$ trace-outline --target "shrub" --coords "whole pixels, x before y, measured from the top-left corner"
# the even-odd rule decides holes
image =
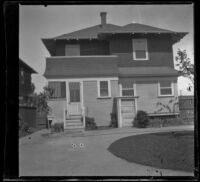
[[[117,117],[116,113],[110,113],[111,117],[111,119],[109,127],[113,127],[116,128],[117,126]]]
[[[24,132],[28,132],[29,131],[29,127],[27,123],[25,123],[21,115],[19,113],[19,131]]]
[[[91,118],[86,116],[85,119],[86,129],[97,129],[96,123],[94,122],[94,118]]]
[[[181,118],[177,118],[173,117],[175,118],[166,118],[163,124],[163,126],[172,126],[183,125],[184,123],[182,119]]]
[[[64,131],[64,124],[62,123],[56,123],[52,125],[52,128],[53,132],[60,132]]]
[[[148,125],[149,121],[149,119],[148,114],[144,111],[138,111],[134,119],[133,124],[134,127],[143,128],[144,128]]]
[[[150,119],[150,121],[149,126],[152,127],[159,127],[174,126],[182,125],[186,124],[185,120],[181,118],[172,116],[159,116],[161,117],[157,117]]]

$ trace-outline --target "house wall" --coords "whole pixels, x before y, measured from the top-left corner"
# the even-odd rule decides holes
[[[65,45],[68,44],[79,44],[80,46],[80,55],[109,55],[109,43],[106,41],[87,40],[86,40],[83,40],[79,42],[75,41],[68,42],[66,41],[57,41],[56,44],[56,56],[65,56]]]
[[[52,112],[49,115],[53,116],[54,120],[53,118],[52,124],[57,123],[63,123],[64,121],[64,108],[66,105],[66,100],[64,99],[53,99],[48,101],[48,105],[51,109]]]
[[[146,77],[142,77],[138,78],[121,78],[119,79],[119,83],[123,83],[125,81],[130,81],[134,83],[135,81],[136,85],[136,92],[135,92],[138,97],[136,100],[137,104],[137,110],[142,110],[147,112],[148,113],[153,113],[159,109],[160,107],[161,106],[156,106],[157,102],[160,102],[164,104],[168,104],[169,100],[174,99],[176,98],[174,97],[178,97],[177,78],[171,77],[152,77],[144,78]],[[159,81],[163,81],[165,80],[169,80],[174,82],[174,96],[166,97],[159,97],[158,94],[158,83]],[[168,110],[164,110],[161,112],[168,112]],[[176,106],[176,112],[178,112],[178,108]],[[170,106],[171,109],[172,107],[172,105],[168,105]]]
[[[29,96],[27,95],[31,93],[31,73],[29,73],[25,68],[21,68],[20,66],[19,71],[19,96]],[[24,83],[22,83],[22,79],[23,79],[20,73],[20,69],[23,69],[24,71]]]
[[[97,92],[97,81],[85,81],[84,80],[83,85],[84,104],[86,111],[86,116],[94,118],[97,125],[98,126],[107,126],[110,124],[110,120],[111,120],[110,114],[112,111],[114,106],[113,105],[113,97],[119,96],[118,95],[118,81],[111,81],[111,94],[112,98],[104,99],[96,98],[98,97]]]
[[[110,54],[114,54],[119,56],[119,66],[121,67],[134,66],[167,66],[174,67],[173,58],[173,53],[172,46],[171,37],[166,35],[159,36],[159,35],[155,36],[151,35],[141,37],[134,37],[137,38],[147,38],[148,54],[149,58],[150,59],[145,61],[137,60],[133,60],[133,56],[132,39],[131,35],[123,35],[115,37],[116,36],[111,39],[110,40]]]
[[[174,83],[174,96],[166,97],[159,97],[158,94],[158,81],[160,80],[156,80],[149,82],[145,82],[137,81],[136,84],[136,88],[137,96],[139,96],[139,98],[137,100],[137,109],[146,111],[148,113],[153,113],[159,109],[160,109],[160,106],[156,106],[157,102],[160,102],[164,104],[169,105],[171,109],[173,108],[172,104],[170,105],[168,104],[169,100],[173,99],[178,96],[177,86],[177,82],[175,80]],[[169,112],[168,110],[164,109],[164,110],[159,113],[165,112]],[[176,106],[176,112],[178,112],[178,108]]]

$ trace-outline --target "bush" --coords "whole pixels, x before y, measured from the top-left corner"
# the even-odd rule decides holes
[[[53,132],[62,132],[63,131],[64,133],[64,124],[62,123],[56,123],[52,125],[52,128]]]
[[[162,127],[164,122],[165,121],[161,118],[157,117],[150,119],[148,126],[151,127]]]
[[[86,116],[85,119],[86,129],[97,129],[96,123],[94,122],[94,118],[91,118]]]
[[[183,118],[171,116],[161,116],[159,117],[155,117],[151,119],[150,120],[149,127],[160,127],[175,126],[188,124]]]
[[[111,117],[111,119],[109,127],[111,127],[116,128],[117,126],[117,117],[116,113],[110,113]]]
[[[28,132],[29,131],[29,127],[27,123],[25,123],[21,115],[19,113],[19,131],[22,132]]]
[[[144,111],[138,111],[134,119],[133,124],[134,127],[142,128],[146,128],[146,127],[149,123],[149,119],[148,114]]]
[[[164,121],[163,126],[171,126],[184,125],[184,123],[182,119],[181,118],[177,118],[176,117],[172,118],[166,118]]]

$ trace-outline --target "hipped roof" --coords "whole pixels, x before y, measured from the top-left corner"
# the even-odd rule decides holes
[[[104,58],[98,57],[87,57],[83,58],[79,58],[73,57],[75,58],[71,58],[68,60],[63,59],[63,60],[59,58],[58,60],[52,59],[46,59],[46,69],[44,75],[47,78],[74,78],[91,77],[95,77],[118,76],[118,70],[117,63],[114,57],[109,58],[103,57]]]
[[[117,57],[82,57],[81,59],[77,57],[69,58],[67,60],[63,57],[64,58],[59,58],[55,59],[47,58],[46,61],[46,69],[44,75],[47,78],[67,78],[100,77],[151,77],[155,76],[159,77],[164,76],[172,76],[176,77],[179,76],[179,72],[169,67],[118,67],[118,61]]]
[[[105,24],[103,27],[101,24],[86,28],[76,31],[58,36],[50,38],[42,38],[42,40],[44,44],[48,50],[52,55],[55,53],[55,41],[58,40],[70,40],[89,39],[97,39],[114,34],[168,34],[172,35],[173,41],[174,43],[178,41],[182,38],[188,33],[186,32],[177,32],[169,30],[159,28],[137,23],[133,23],[122,26],[120,26],[112,24]]]

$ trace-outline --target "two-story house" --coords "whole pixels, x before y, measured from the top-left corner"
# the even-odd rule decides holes
[[[121,26],[110,24],[106,22],[106,12],[100,12],[101,23],[97,25],[70,33],[51,38],[41,39],[51,56],[46,58],[46,69],[44,74],[50,87],[54,89],[54,93],[49,102],[54,118],[54,122],[64,122],[64,128],[74,128],[77,122],[79,126],[85,128],[85,121],[80,124],[80,116],[94,117],[97,126],[105,126],[110,124],[110,113],[116,110],[118,121],[118,126],[120,127],[132,125],[133,118],[138,110],[143,110],[152,115],[157,109],[156,102],[168,103],[169,100],[178,96],[177,87],[177,78],[179,74],[174,68],[172,46],[188,33],[182,32],[176,32],[137,23],[133,23]],[[159,114],[171,114],[165,111]],[[176,111],[178,114],[178,107]]]
[[[31,75],[32,74],[38,73],[37,72],[23,61],[19,58],[19,101],[21,101],[26,103],[29,97],[29,95],[33,92],[32,88]]]

